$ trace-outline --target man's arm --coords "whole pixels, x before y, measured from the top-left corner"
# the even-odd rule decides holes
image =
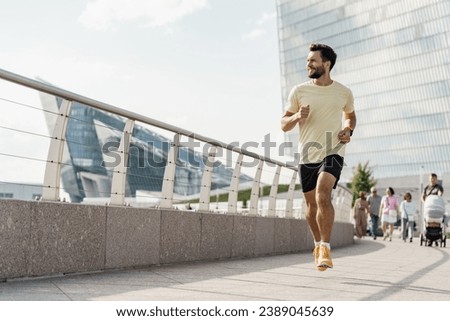
[[[345,118],[344,124],[344,128],[348,128],[353,131],[355,129],[356,125],[356,115],[354,111],[350,113],[344,113],[344,120]]]
[[[341,143],[346,143],[350,142],[350,136],[355,128],[356,126],[356,115],[354,111],[353,112],[347,113],[344,112],[344,129],[339,132],[338,135],[339,139]]]
[[[299,117],[299,113],[298,112],[296,113],[286,112],[282,118],[281,121],[281,129],[285,132],[292,130],[298,123],[300,119]]]
[[[300,123],[301,126],[306,120],[309,114],[309,105],[306,106],[301,106],[298,112],[294,113],[287,111],[285,113],[281,120],[281,128],[284,132],[292,130],[296,125]]]

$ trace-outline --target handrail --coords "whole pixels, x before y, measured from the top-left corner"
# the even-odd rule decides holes
[[[10,72],[0,68],[0,78],[13,82],[20,85],[60,97],[67,100],[74,101],[108,112],[134,120],[136,120],[158,128],[181,134],[186,137],[190,137],[197,140],[232,151],[276,165],[288,168],[295,171],[299,171],[297,167],[284,162],[272,159],[269,157],[257,154],[241,148],[234,145],[225,143],[170,124],[130,111],[108,104],[80,95],[57,87]]]
[[[4,70],[0,68],[0,78],[7,81],[44,93],[61,98],[61,106],[54,126],[47,158],[44,179],[42,200],[57,201],[60,191],[61,167],[67,165],[61,160],[67,143],[65,137],[68,123],[71,113],[72,102],[76,102],[99,110],[125,118],[126,124],[123,130],[118,151],[126,156],[129,150],[134,122],[138,121],[148,125],[172,132],[174,136],[165,167],[159,204],[159,208],[173,208],[175,173],[177,169],[177,155],[179,147],[183,147],[184,143],[180,141],[182,135],[210,145],[207,164],[205,164],[200,192],[201,207],[202,211],[210,209],[209,201],[211,190],[211,166],[214,162],[217,146],[238,154],[230,184],[228,203],[228,214],[238,214],[237,199],[240,181],[240,172],[243,165],[243,155],[259,161],[257,170],[252,182],[249,215],[262,215],[262,210],[259,205],[264,203],[262,199],[260,204],[261,172],[266,163],[277,166],[274,175],[269,197],[268,216],[277,216],[278,185],[281,168],[292,170],[286,201],[284,217],[289,218],[294,217],[293,202],[295,197],[294,192],[299,170],[295,164],[282,162],[247,150],[238,146],[222,142],[151,118],[62,89],[42,81],[32,79]],[[110,205],[130,205],[125,201],[127,172],[126,161],[116,165],[112,171],[113,177],[111,184]],[[341,184],[335,192],[335,204],[337,212],[336,218],[347,222],[348,210],[351,206],[351,193]],[[300,218],[296,214],[294,218]]]

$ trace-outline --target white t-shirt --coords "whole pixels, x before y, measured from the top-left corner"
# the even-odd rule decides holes
[[[300,164],[321,162],[327,155],[337,154],[344,157],[345,151],[345,144],[339,143],[338,134],[343,125],[343,112],[350,113],[354,111],[354,99],[351,90],[335,80],[330,86],[319,86],[310,81],[298,85],[292,89],[284,110],[293,113],[299,112],[300,106],[310,105],[310,112],[308,117],[302,126],[299,125],[300,133],[299,142]]]
[[[408,203],[405,199],[404,201],[402,201],[400,205],[401,217],[403,218],[407,218],[412,221],[414,220],[414,215],[416,211],[416,205],[413,201],[409,202]]]

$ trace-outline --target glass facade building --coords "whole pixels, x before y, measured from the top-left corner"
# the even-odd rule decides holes
[[[310,43],[324,43],[332,46],[338,56],[336,64],[331,73],[332,78],[349,87],[354,93],[357,124],[351,143],[347,146],[343,179],[350,180],[355,165],[369,161],[376,179],[383,178],[419,175],[422,169],[442,175],[450,172],[450,0],[382,0],[378,1],[352,0],[277,0],[277,6],[282,96],[285,103],[292,86],[308,80],[305,68]],[[286,134],[286,140],[297,146],[298,134],[295,130]]]
[[[64,191],[69,194],[71,202],[82,202],[87,198],[109,198],[111,194],[111,186],[114,167],[118,162],[119,153],[117,151],[125,124],[125,119],[90,107],[73,101],[67,128],[63,165],[61,171],[61,178]],[[133,129],[127,166],[126,197],[135,198],[139,195],[158,195],[162,190],[163,179],[169,150],[172,144],[171,140],[140,125],[136,124]],[[202,177],[208,156],[187,147],[179,147],[174,186],[174,192],[179,198],[186,197],[195,197],[200,192]],[[211,190],[225,192],[230,184],[233,173],[233,169],[216,160],[213,168]],[[62,103],[62,99],[41,92],[40,96],[44,111],[49,132],[52,133],[55,123],[55,115],[59,114]],[[242,173],[239,184],[244,185],[254,179]]]

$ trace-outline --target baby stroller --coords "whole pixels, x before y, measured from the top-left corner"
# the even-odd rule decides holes
[[[442,247],[446,247],[446,228],[445,203],[443,199],[439,196],[435,195],[429,195],[426,199],[424,203],[424,227],[423,231],[420,235],[420,243],[421,247],[425,242],[425,246],[432,246],[434,243]]]

